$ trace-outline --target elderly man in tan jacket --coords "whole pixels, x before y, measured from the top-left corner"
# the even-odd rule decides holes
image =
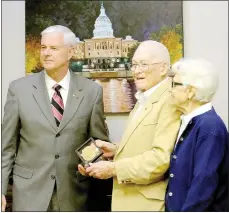
[[[171,84],[170,80],[166,77],[170,67],[170,57],[167,48],[162,44],[155,41],[144,41],[138,47],[133,57],[131,68],[135,82],[138,91],[135,97],[139,100],[130,114],[124,134],[121,140],[117,145],[101,141],[97,141],[97,145],[101,147],[104,152],[104,157],[113,157],[113,162],[109,161],[102,161],[92,164],[86,169],[79,165],[78,168],[81,174],[88,175],[101,179],[107,179],[113,177],[112,211],[164,211],[164,200],[167,183],[165,174],[168,169],[170,161],[170,157],[180,125],[180,113],[174,109],[170,103],[171,94],[169,91]]]

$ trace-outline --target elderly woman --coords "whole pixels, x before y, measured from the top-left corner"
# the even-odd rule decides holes
[[[228,132],[222,120],[217,114],[212,106],[211,101],[217,89],[218,83],[218,79],[215,71],[209,62],[202,60],[182,59],[174,64],[170,76],[172,79],[172,87],[171,91],[173,99],[172,102],[177,109],[182,112],[180,129],[176,143],[171,157],[170,168],[168,173],[169,179],[165,200],[166,204],[166,211],[228,211],[228,171],[229,167],[228,162]]]

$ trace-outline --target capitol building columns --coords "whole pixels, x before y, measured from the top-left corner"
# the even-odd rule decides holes
[[[105,9],[101,2],[100,14],[97,18],[94,25],[93,36],[91,39],[84,39],[84,41],[81,41],[77,38],[78,41],[76,47],[75,55],[73,59],[77,61],[81,60],[87,63],[84,67],[83,71],[99,70],[102,71],[114,71],[125,70],[125,66],[121,62],[123,58],[127,58],[130,48],[138,43],[138,41],[133,39],[129,34],[125,39],[119,38],[114,37],[113,31],[112,24],[110,20],[106,14]]]

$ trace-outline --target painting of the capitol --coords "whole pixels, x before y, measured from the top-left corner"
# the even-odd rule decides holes
[[[101,4],[100,14],[96,20],[94,25],[95,27],[93,31],[93,38],[89,39],[84,39],[84,41],[77,40],[79,41],[76,47],[76,52],[74,59],[78,60],[82,60],[87,59],[87,65],[82,66],[82,72],[99,71],[106,71],[110,72],[115,71],[112,77],[127,77],[127,73],[125,71],[127,67],[127,63],[122,63],[121,62],[122,58],[126,59],[126,62],[128,61],[128,55],[130,48],[139,43],[138,41],[133,39],[130,35],[127,35],[125,39],[119,38],[114,37],[114,33],[112,28],[112,24],[105,12],[105,9],[102,2]],[[104,76],[106,77],[106,74],[101,73],[101,77]],[[78,63],[80,66],[80,61]],[[90,74],[87,76],[90,77]],[[110,74],[107,75],[110,76]]]
[[[76,74],[81,75],[94,81],[103,86],[104,100],[104,109],[106,113],[127,113],[131,111],[136,101],[135,96],[136,90],[130,69],[131,58],[135,50],[142,40],[133,37],[130,33],[122,36],[115,36],[115,32],[112,25],[112,22],[108,16],[103,2],[96,2],[100,5],[100,10],[94,22],[93,36],[88,38],[77,38],[77,43],[75,51],[75,56],[72,58],[70,66],[71,70]],[[171,55],[173,54],[178,59],[182,57],[183,51],[182,33],[177,31],[177,36],[173,34],[183,26],[178,24],[178,27],[165,27],[154,33],[152,33],[150,38],[163,43],[168,47]],[[32,48],[36,46],[35,41],[32,45],[31,35],[27,36],[26,45],[26,70],[27,74],[40,71],[43,67],[39,67],[39,61],[34,68],[31,65],[31,57],[35,58],[35,54],[34,56],[29,55]],[[175,39],[179,40],[175,46]],[[68,26],[70,29],[75,30]],[[32,70],[28,70],[29,67]]]
[[[133,107],[135,103],[135,99],[133,95],[136,92],[134,86],[133,82],[131,79],[131,71],[129,71],[129,66],[128,53],[131,47],[137,44],[139,41],[132,39],[131,35],[127,35],[125,39],[119,38],[115,38],[113,33],[112,24],[105,12],[105,8],[103,7],[103,3],[101,3],[100,15],[95,22],[95,28],[93,32],[93,38],[89,39],[85,39],[84,42],[79,41],[76,47],[76,52],[74,59],[78,60],[77,62],[73,62],[72,66],[76,65],[76,71],[78,65],[78,69],[83,76],[91,78],[96,78],[96,82],[102,85],[104,89],[104,102],[105,112],[129,112]],[[82,64],[81,60],[86,60],[86,64]],[[130,79],[128,82],[128,76]]]

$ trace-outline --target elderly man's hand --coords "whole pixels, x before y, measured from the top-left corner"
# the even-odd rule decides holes
[[[117,147],[115,144],[108,142],[106,142],[101,140],[97,140],[95,141],[97,146],[103,151],[103,157],[110,158],[114,157],[115,153],[116,153]]]
[[[88,176],[93,176],[94,178],[103,179],[107,179],[116,176],[115,167],[113,162],[107,161],[98,161],[100,162],[93,163],[87,168],[86,169],[86,173],[90,175]]]

